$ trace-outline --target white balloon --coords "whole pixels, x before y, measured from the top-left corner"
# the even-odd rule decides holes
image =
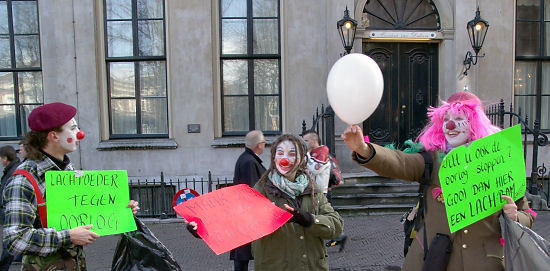
[[[362,123],[365,120],[375,111],[382,97],[384,85],[382,73],[376,62],[366,55],[357,53],[353,53],[340,58],[332,67],[328,75],[327,82],[327,93],[329,102],[332,108],[338,117],[349,125]]]

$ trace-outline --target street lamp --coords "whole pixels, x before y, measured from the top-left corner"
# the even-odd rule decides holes
[[[480,16],[479,6],[477,8],[475,18],[467,23],[467,29],[470,42],[475,54],[474,56],[470,51],[468,51],[464,60],[463,64],[466,68],[463,74],[466,75],[472,64],[475,65],[477,64],[477,59],[480,57],[484,57],[484,55],[478,56],[478,54],[482,47],[486,36],[489,25],[487,21],[483,20]]]
[[[343,45],[346,52],[345,51],[344,55],[349,54],[352,49],[356,31],[357,24],[358,24],[356,20],[352,19],[349,15],[349,11],[346,5],[344,13],[344,17],[337,22],[337,28]]]

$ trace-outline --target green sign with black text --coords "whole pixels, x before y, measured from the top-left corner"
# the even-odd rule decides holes
[[[127,172],[123,170],[102,170],[97,171],[46,171],[46,191],[47,219],[48,227],[54,227],[58,229],[70,229],[86,225],[94,225],[90,230],[101,236],[127,232],[136,230],[136,226],[131,209],[127,207],[129,200],[129,189]]]
[[[474,223],[502,209],[506,201],[500,197],[505,194],[515,200],[524,196],[526,188],[526,175],[520,125],[516,125],[489,136],[474,141],[467,147],[463,145],[454,149],[445,156],[440,168],[439,177],[446,209],[447,217],[451,233]]]

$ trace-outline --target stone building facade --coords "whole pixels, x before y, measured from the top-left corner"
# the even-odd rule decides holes
[[[87,135],[71,158],[79,169],[125,169],[130,176],[159,176],[161,171],[167,176],[205,176],[210,170],[214,176],[232,176],[235,160],[242,151],[246,130],[255,128],[265,130],[269,144],[280,133],[300,133],[302,120],[310,121],[312,115],[321,104],[327,105],[326,79],[331,67],[341,56],[343,49],[336,27],[346,7],[359,24],[352,52],[361,53],[382,43],[389,48],[403,48],[404,44],[429,46],[436,70],[429,70],[434,93],[427,102],[434,105],[458,91],[466,89],[475,93],[486,102],[518,102],[518,85],[516,45],[516,7],[544,6],[545,1],[509,0],[423,0],[419,1],[315,0],[290,1],[286,0],[54,0],[21,1],[0,1],[0,40],[2,48],[0,76],[1,105],[0,141],[14,145],[25,131],[26,114],[37,104],[59,101],[76,106],[78,110],[77,121]],[[491,25],[480,53],[485,55],[465,75],[463,62],[467,51],[472,51],[466,29],[467,22],[473,19],[478,6],[481,16]],[[358,171],[349,158],[349,151],[337,136],[336,153],[346,171]],[[341,133],[347,125],[336,118],[335,134]],[[543,128],[550,129],[547,108],[543,114]],[[544,67],[544,57],[533,59],[526,57],[524,62],[535,61]],[[549,102],[543,94],[527,105],[535,106],[537,99]],[[372,33],[385,35],[386,40],[373,39]],[[262,157],[267,168],[269,155],[268,148]],[[535,31],[531,26],[520,29]],[[427,39],[415,39],[427,35]]]

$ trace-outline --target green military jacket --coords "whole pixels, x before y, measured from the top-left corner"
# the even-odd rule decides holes
[[[303,210],[313,214],[314,222],[312,226],[305,228],[297,223],[287,222],[273,233],[257,240],[252,243],[252,252],[254,259],[254,270],[329,270],[327,251],[323,241],[339,237],[343,230],[343,218],[335,211],[322,193],[313,190],[311,185],[295,200],[291,198],[272,185],[264,173],[264,177],[253,187],[279,207],[286,210],[283,205],[298,206]]]
[[[503,247],[500,241],[501,235],[501,229],[498,217],[502,212],[500,211],[451,234],[449,229],[445,207],[441,202],[431,196],[432,189],[440,187],[439,170],[441,162],[438,152],[430,152],[433,162],[433,169],[431,173],[431,183],[426,198],[427,210],[425,214],[427,244],[429,245],[437,233],[449,235],[453,243],[447,271],[498,271],[503,270]],[[425,167],[424,159],[420,153],[406,153],[390,149],[374,144],[368,143],[374,154],[371,159],[365,162],[359,161],[356,153],[352,152],[352,158],[363,166],[372,170],[381,176],[419,182],[423,179]],[[424,251],[422,243],[424,238],[424,230],[420,229],[409,249],[402,268],[403,271],[421,271],[424,263]],[[529,208],[526,198],[524,197],[516,202],[518,210],[518,222],[530,228],[534,220],[533,214],[525,210]]]

